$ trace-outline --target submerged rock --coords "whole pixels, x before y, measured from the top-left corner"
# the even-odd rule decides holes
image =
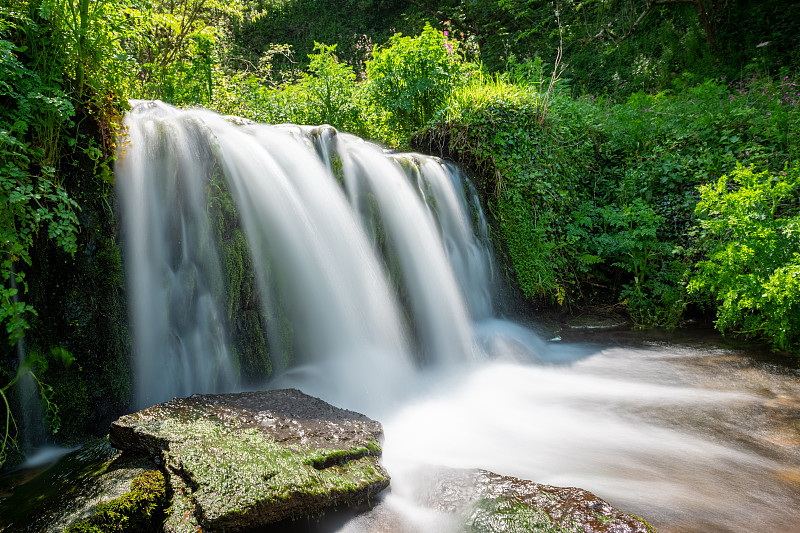
[[[125,451],[148,454],[165,467],[173,492],[173,504],[165,527],[169,531],[196,531],[197,525],[212,531],[240,531],[289,518],[318,514],[331,507],[363,503],[388,486],[389,476],[378,462],[382,429],[379,423],[357,413],[337,408],[294,389],[217,395],[197,395],[164,403],[121,418],[112,424],[109,437],[113,446]]]
[[[13,532],[40,533],[98,531],[118,531],[124,522],[129,531],[149,531],[159,529],[167,499],[163,474],[148,458],[123,454],[111,447],[106,439],[99,439],[63,457],[57,462],[38,469],[21,470],[4,477],[0,482],[0,531]]]
[[[417,496],[419,504],[459,516],[458,522],[463,523],[462,531],[472,533],[514,532],[563,533],[655,533],[655,529],[641,518],[624,513],[590,492],[579,488],[550,486],[481,470],[430,469],[420,474],[420,487],[424,487]]]
[[[638,517],[624,513],[590,492],[579,488],[550,486],[484,471],[478,471],[472,474],[473,486],[480,498],[473,508],[469,522],[472,531],[480,532],[495,531],[491,526],[499,522],[504,522],[509,526],[499,531],[541,531],[611,533],[655,533],[654,528]]]

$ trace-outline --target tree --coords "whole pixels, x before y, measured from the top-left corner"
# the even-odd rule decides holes
[[[130,10],[130,18],[136,25],[136,31],[126,42],[126,47],[136,58],[140,69],[137,79],[138,85],[136,91],[140,97],[165,99],[173,103],[206,103],[212,99],[215,71],[220,65],[219,57],[215,56],[217,52],[217,46],[225,34],[228,23],[241,19],[241,5],[239,1],[211,0],[161,0]]]
[[[728,0],[628,0],[619,4],[617,9],[608,10],[605,1],[593,2],[585,2],[586,11],[593,11],[597,14],[608,13],[612,14],[611,20],[604,16],[598,18],[603,21],[598,29],[582,40],[584,45],[590,42],[609,38],[618,44],[632,36],[647,17],[663,8],[678,5],[692,5],[695,9],[699,20],[703,27],[708,43],[713,47],[716,41],[718,21],[721,14],[728,6]],[[623,33],[615,29],[615,23],[622,28]]]

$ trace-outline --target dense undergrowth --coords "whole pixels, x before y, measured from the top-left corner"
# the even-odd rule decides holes
[[[635,15],[651,3],[632,0],[578,4],[481,1],[476,2],[367,0],[324,3],[326,10],[307,0],[183,0],[172,2],[89,0],[13,0],[0,8],[0,316],[8,343],[0,358],[0,398],[7,414],[0,465],[15,435],[13,385],[30,371],[38,378],[53,428],[58,428],[56,405],[72,423],[61,432],[75,439],[124,406],[129,393],[128,340],[113,186],[114,137],[129,98],[158,98],[179,106],[201,106],[263,122],[326,123],[395,148],[415,148],[455,159],[471,171],[482,187],[507,275],[532,305],[574,311],[589,306],[625,311],[638,326],[679,326],[690,316],[711,316],[720,331],[770,340],[777,349],[800,353],[800,200],[798,48],[786,40],[797,6],[781,10],[778,2],[706,2],[705,19],[681,2],[668,2],[635,25]],[[22,338],[30,355],[25,366],[18,362],[15,344]],[[775,23],[762,32],[755,29],[768,18]]]
[[[738,213],[719,213],[746,185],[729,186],[712,199],[704,185],[719,180],[724,174],[762,170],[758,180],[747,182],[761,202],[776,202],[776,211],[770,215],[777,225],[771,243],[754,252],[753,264],[772,264],[749,290],[759,292],[774,269],[787,267],[792,253],[773,254],[777,250],[794,250],[799,242],[791,221],[798,215],[797,161],[798,145],[794,133],[798,126],[796,83],[787,78],[777,81],[755,79],[730,86],[721,80],[683,82],[673,91],[652,95],[637,91],[620,104],[588,94],[578,98],[560,92],[551,99],[548,120],[539,127],[541,88],[517,82],[507,89],[502,81],[479,82],[457,90],[437,121],[418,134],[417,141],[427,148],[457,155],[487,177],[495,191],[493,205],[513,272],[523,292],[531,299],[563,305],[612,305],[625,310],[639,326],[673,326],[680,325],[688,308],[720,309],[719,329],[750,335],[765,333],[768,338],[798,338],[788,318],[779,332],[766,324],[765,307],[729,302],[713,289],[717,280],[698,281],[712,274],[703,260],[714,247],[729,240],[738,224],[744,233],[758,231],[753,221],[766,217],[755,202]],[[797,305],[799,296],[790,289],[770,301],[779,302],[766,315],[787,316]],[[737,327],[738,321],[723,317],[732,312],[732,306],[762,326]],[[792,342],[775,343],[786,350]],[[743,246],[743,234],[733,241]]]

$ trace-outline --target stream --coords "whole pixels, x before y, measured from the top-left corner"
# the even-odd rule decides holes
[[[800,368],[796,361],[759,351],[725,347],[715,334],[695,330],[659,335],[622,331],[622,342],[614,341],[614,333],[582,334],[598,342],[540,343],[532,351],[497,323],[483,325],[493,360],[465,368],[429,370],[404,400],[380,413],[372,413],[367,404],[362,411],[383,421],[386,435],[383,461],[392,476],[391,493],[369,512],[341,524],[333,520],[311,529],[351,533],[457,531],[451,517],[435,510],[436,504],[427,495],[437,490],[435,477],[430,474],[439,467],[479,468],[555,486],[575,486],[590,490],[625,512],[643,516],[662,533],[800,532]]]
[[[591,491],[621,510],[644,517],[662,533],[800,533],[800,363],[752,346],[738,347],[724,343],[714,331],[686,330],[676,332],[584,331],[564,342],[522,343],[521,332],[531,332],[512,323],[493,320],[479,326],[490,360],[457,368],[443,366],[426,370],[394,402],[377,404],[353,397],[350,406],[384,422],[383,462],[392,477],[391,487],[366,512],[330,512],[320,519],[293,522],[288,531],[310,533],[399,533],[460,532],[464,526],[457,516],[439,510],[443,487],[438,474],[442,468],[479,468],[555,486],[577,486]],[[297,386],[320,397],[330,396],[330,384],[309,367],[283,374],[272,386]],[[29,472],[17,472],[0,481],[0,485],[27,483],[43,468],[39,464]]]

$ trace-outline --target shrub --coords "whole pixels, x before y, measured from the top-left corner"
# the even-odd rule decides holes
[[[367,95],[373,105],[383,113],[388,132],[394,129],[406,135],[423,126],[433,117],[439,106],[443,104],[451,90],[460,83],[463,63],[455,42],[448,40],[447,35],[426,24],[421,34],[415,37],[407,37],[397,34],[391,38],[387,46],[373,50],[373,59],[367,63]]]
[[[798,351],[800,339],[800,166],[796,165],[780,173],[756,172],[739,164],[733,172],[712,183],[700,187],[701,199],[697,206],[700,241],[705,251],[705,259],[697,263],[688,288],[691,292],[707,296],[717,307],[716,328],[750,337],[761,336],[770,340],[777,349]]]

